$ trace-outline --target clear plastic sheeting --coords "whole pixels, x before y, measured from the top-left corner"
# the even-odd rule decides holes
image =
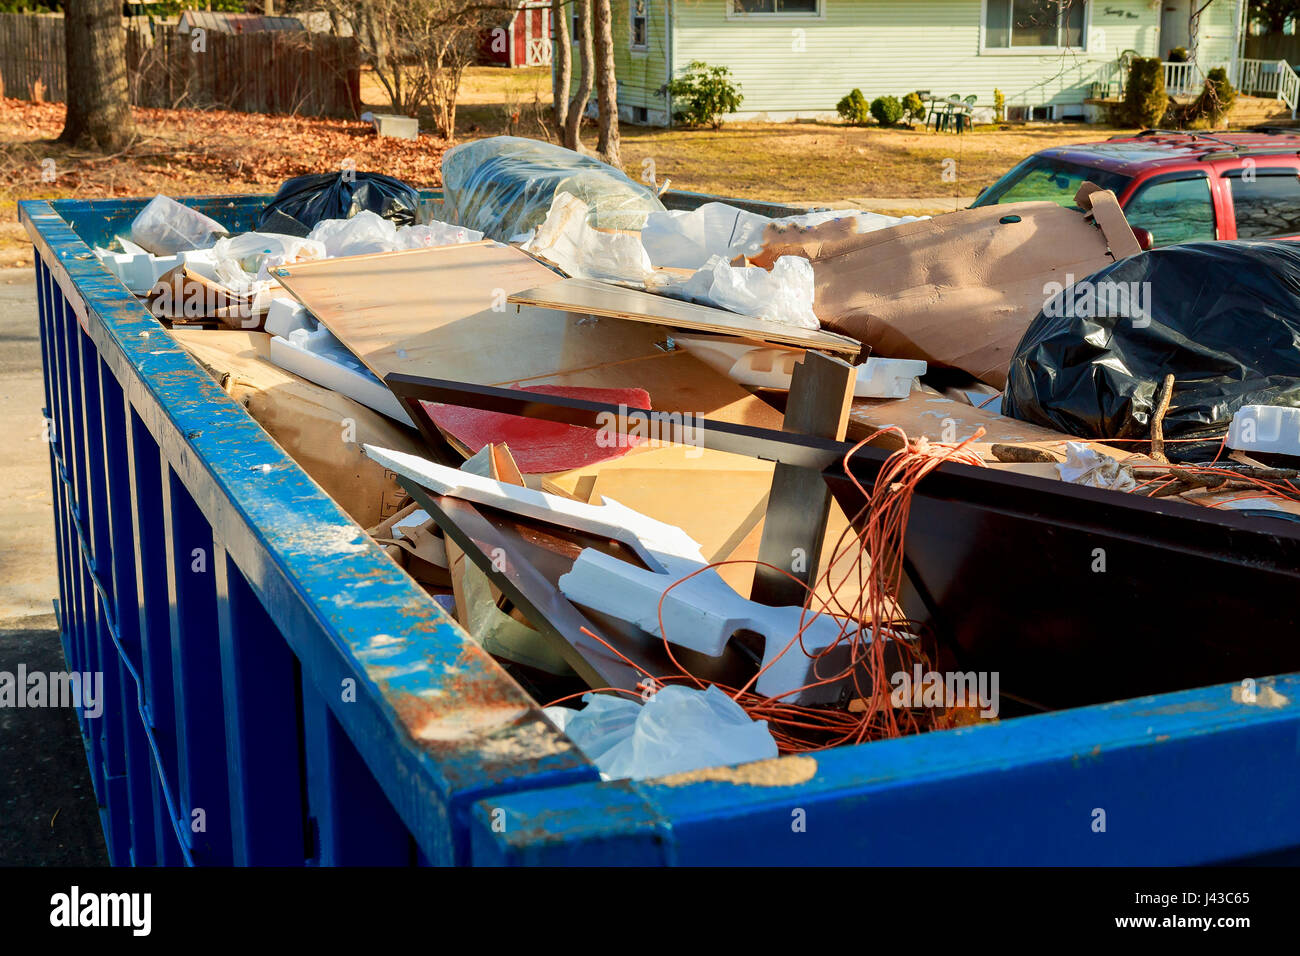
[[[719,202],[710,202],[690,211],[667,211],[650,215],[642,232],[642,241],[655,267],[700,269],[715,255],[730,261],[740,256],[754,258],[762,251],[769,227],[785,230],[806,228],[833,220],[852,220],[855,233],[866,233],[918,220],[913,216],[896,217],[854,210],[830,210],[774,219]]]
[[[589,208],[581,199],[566,193],[556,193],[548,216],[522,248],[556,266],[572,277],[621,282],[643,285],[653,270],[645,250],[636,234],[602,232],[589,225]]]
[[[326,256],[332,258],[479,241],[483,238],[482,233],[463,227],[435,221],[427,224],[400,226],[370,211],[361,211],[351,218],[324,220],[316,224],[307,238],[323,244]]]
[[[454,147],[443,156],[444,207],[454,221],[502,242],[542,225],[558,192],[575,196],[588,206],[590,224],[601,229],[641,231],[649,215],[666,211],[652,190],[634,181],[614,167],[551,143],[509,136],[482,139]]]
[[[216,239],[227,234],[227,229],[215,220],[194,209],[163,195],[157,195],[145,206],[131,223],[130,240],[149,253],[162,256],[174,255],[183,252],[211,247]]]
[[[660,294],[714,306],[779,324],[808,329],[820,329],[820,323],[813,309],[815,289],[813,267],[809,260],[796,256],[784,256],[777,260],[770,271],[756,266],[733,266],[716,255],[704,267],[683,281],[667,273],[657,273],[652,279],[651,290]]]
[[[606,779],[645,779],[712,767],[737,764],[778,757],[778,749],[765,721],[753,721],[738,704],[712,684],[705,691],[671,684],[658,690],[643,704],[628,698],[603,694],[585,694],[586,706],[578,712],[558,705],[544,709],[547,715],[597,767]]]

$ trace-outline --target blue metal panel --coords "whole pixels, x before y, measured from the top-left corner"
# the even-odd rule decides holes
[[[214,556],[216,581],[221,664],[234,863],[238,865],[302,865],[306,859],[302,782],[303,776],[302,731],[298,698],[300,676],[296,661],[239,570],[222,549]]]
[[[97,261],[82,239],[104,244],[133,218],[140,201],[23,203],[21,213],[48,276],[42,319],[58,348],[47,374],[61,420],[71,429],[85,428],[87,414],[67,356],[82,327],[117,390],[101,383],[94,393],[106,445],[118,441],[124,449],[125,478],[109,447],[93,446],[105,462],[104,520],[111,557],[100,562],[108,608],[132,577],[136,593],[112,643],[123,666],[139,680],[139,716],[113,743],[128,774],[133,818],[147,791],[152,793],[152,848],[133,822],[132,857],[138,862],[281,859],[291,856],[291,840],[277,848],[256,835],[287,809],[287,780],[270,783],[279,810],[263,815],[255,794],[265,785],[253,767],[288,749],[283,701],[268,707],[261,694],[239,695],[239,710],[214,678],[224,668],[246,682],[266,679],[282,687],[287,669],[294,674],[296,720],[304,735],[303,775],[299,781],[327,858],[454,862],[467,859],[469,808],[484,795],[595,779],[594,770],[542,716],[533,701],[329,500]],[[214,805],[230,804],[224,821],[206,820],[221,839],[190,854],[182,824],[197,786]],[[85,656],[84,583],[72,573],[62,585],[64,632],[70,663]],[[259,197],[226,197],[195,203],[234,229],[248,227],[265,201]],[[212,564],[202,588],[186,578],[187,558],[200,539],[228,564],[222,586]],[[70,451],[63,456],[65,516],[87,508],[88,486]],[[269,674],[259,673],[245,622],[260,619],[273,625]],[[120,393],[124,436],[105,421]],[[130,555],[116,555],[127,526],[121,498],[130,506]],[[389,807],[364,819],[328,808]],[[278,728],[267,741],[255,740],[248,729],[261,723]],[[391,841],[376,836],[395,820]],[[88,448],[77,431],[83,462]]]
[[[163,462],[161,480],[170,628],[173,691],[175,704],[180,831],[188,841],[196,863],[227,865],[232,864],[229,792],[225,759],[225,742],[212,529],[168,464]]]
[[[1242,701],[1241,687],[1225,685],[835,750],[742,768],[634,784],[597,784],[505,797],[476,806],[472,842],[474,863],[884,864],[1185,864],[1221,862],[1300,844],[1300,674],[1260,682],[1254,704]]]

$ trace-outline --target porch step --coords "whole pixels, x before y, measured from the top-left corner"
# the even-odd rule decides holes
[[[1273,98],[1238,95],[1227,118],[1229,127],[1238,127],[1270,123],[1291,122],[1291,112],[1281,101]]]

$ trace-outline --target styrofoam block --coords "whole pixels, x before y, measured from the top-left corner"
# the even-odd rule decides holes
[[[415,481],[441,495],[448,495],[491,507],[496,507],[529,517],[611,538],[630,546],[646,563],[662,568],[662,555],[674,555],[704,561],[699,544],[678,527],[658,521],[608,499],[599,506],[503,482],[440,465],[418,456],[365,444],[362,449],[366,455],[396,473]]]
[[[797,644],[785,650],[797,633],[806,612],[800,607],[768,607],[741,597],[706,562],[698,544],[681,529],[635,511],[605,497],[599,506],[528,489],[440,465],[409,454],[363,444],[364,454],[388,468],[437,492],[620,541],[633,549],[650,570],[590,549],[582,550],[571,571],[559,579],[560,590],[576,603],[629,622],[658,637],[666,634],[671,642],[715,657],[721,655],[732,635],[743,629],[765,637],[764,671],[755,685],[759,694],[781,696],[810,682],[811,659]],[[812,655],[829,647],[841,637],[841,622],[828,615],[808,615],[802,645]],[[834,700],[839,695],[839,686],[829,685],[790,695],[787,700],[806,703]],[[842,670],[849,650],[845,645],[839,660],[823,659],[819,669],[825,676]],[[662,607],[663,630],[658,626]]]
[[[308,350],[288,339],[273,335],[270,341],[270,359],[275,364],[314,383],[338,392],[386,416],[410,426],[414,424],[399,401],[383,383],[367,370],[358,370],[339,363],[333,357]]]
[[[271,301],[265,320],[264,327],[265,331],[274,336],[288,338],[293,331],[301,329],[311,332],[317,331],[318,324],[308,309],[295,299],[287,296],[278,296]]]
[[[1228,432],[1227,446],[1236,450],[1300,456],[1300,408],[1285,406],[1263,405],[1248,405],[1238,410],[1234,416]]]

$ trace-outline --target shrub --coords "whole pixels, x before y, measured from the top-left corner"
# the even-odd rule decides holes
[[[1132,125],[1145,128],[1157,126],[1168,108],[1169,100],[1165,89],[1163,63],[1157,58],[1134,57],[1130,69],[1122,114],[1124,121]]]
[[[693,61],[688,66],[685,74],[670,81],[659,91],[668,93],[685,108],[674,112],[676,116],[695,126],[709,125],[715,130],[721,128],[721,117],[725,114],[737,112],[744,98],[737,85],[731,81],[729,68],[722,66],[711,66],[701,61]]]
[[[1209,72],[1203,89],[1194,101],[1187,105],[1171,107],[1168,115],[1173,124],[1179,128],[1195,127],[1200,128],[1215,128],[1221,124],[1230,110],[1238,93],[1230,82],[1224,68],[1214,68]]]
[[[1192,105],[1193,118],[1203,118],[1209,120],[1212,126],[1219,126],[1230,110],[1237,96],[1237,92],[1228,79],[1227,71],[1220,66],[1209,70],[1204,88]]]
[[[906,94],[902,102],[902,106],[909,120],[917,122],[924,122],[926,118],[927,106],[925,102],[916,91]]]
[[[995,116],[998,122],[1003,122],[1006,118],[1006,103],[1005,94],[999,89],[995,89],[993,93],[994,106]]]
[[[881,126],[893,126],[901,120],[904,114],[904,105],[895,97],[891,96],[877,97],[871,104],[870,109],[871,114]]]
[[[868,121],[870,114],[868,104],[860,89],[855,88],[838,102],[836,109],[841,118],[852,125],[862,125]]]
[[[1170,50],[1167,58],[1169,62],[1178,63],[1184,63],[1189,61],[1190,57],[1188,50],[1184,47],[1179,46]]]

